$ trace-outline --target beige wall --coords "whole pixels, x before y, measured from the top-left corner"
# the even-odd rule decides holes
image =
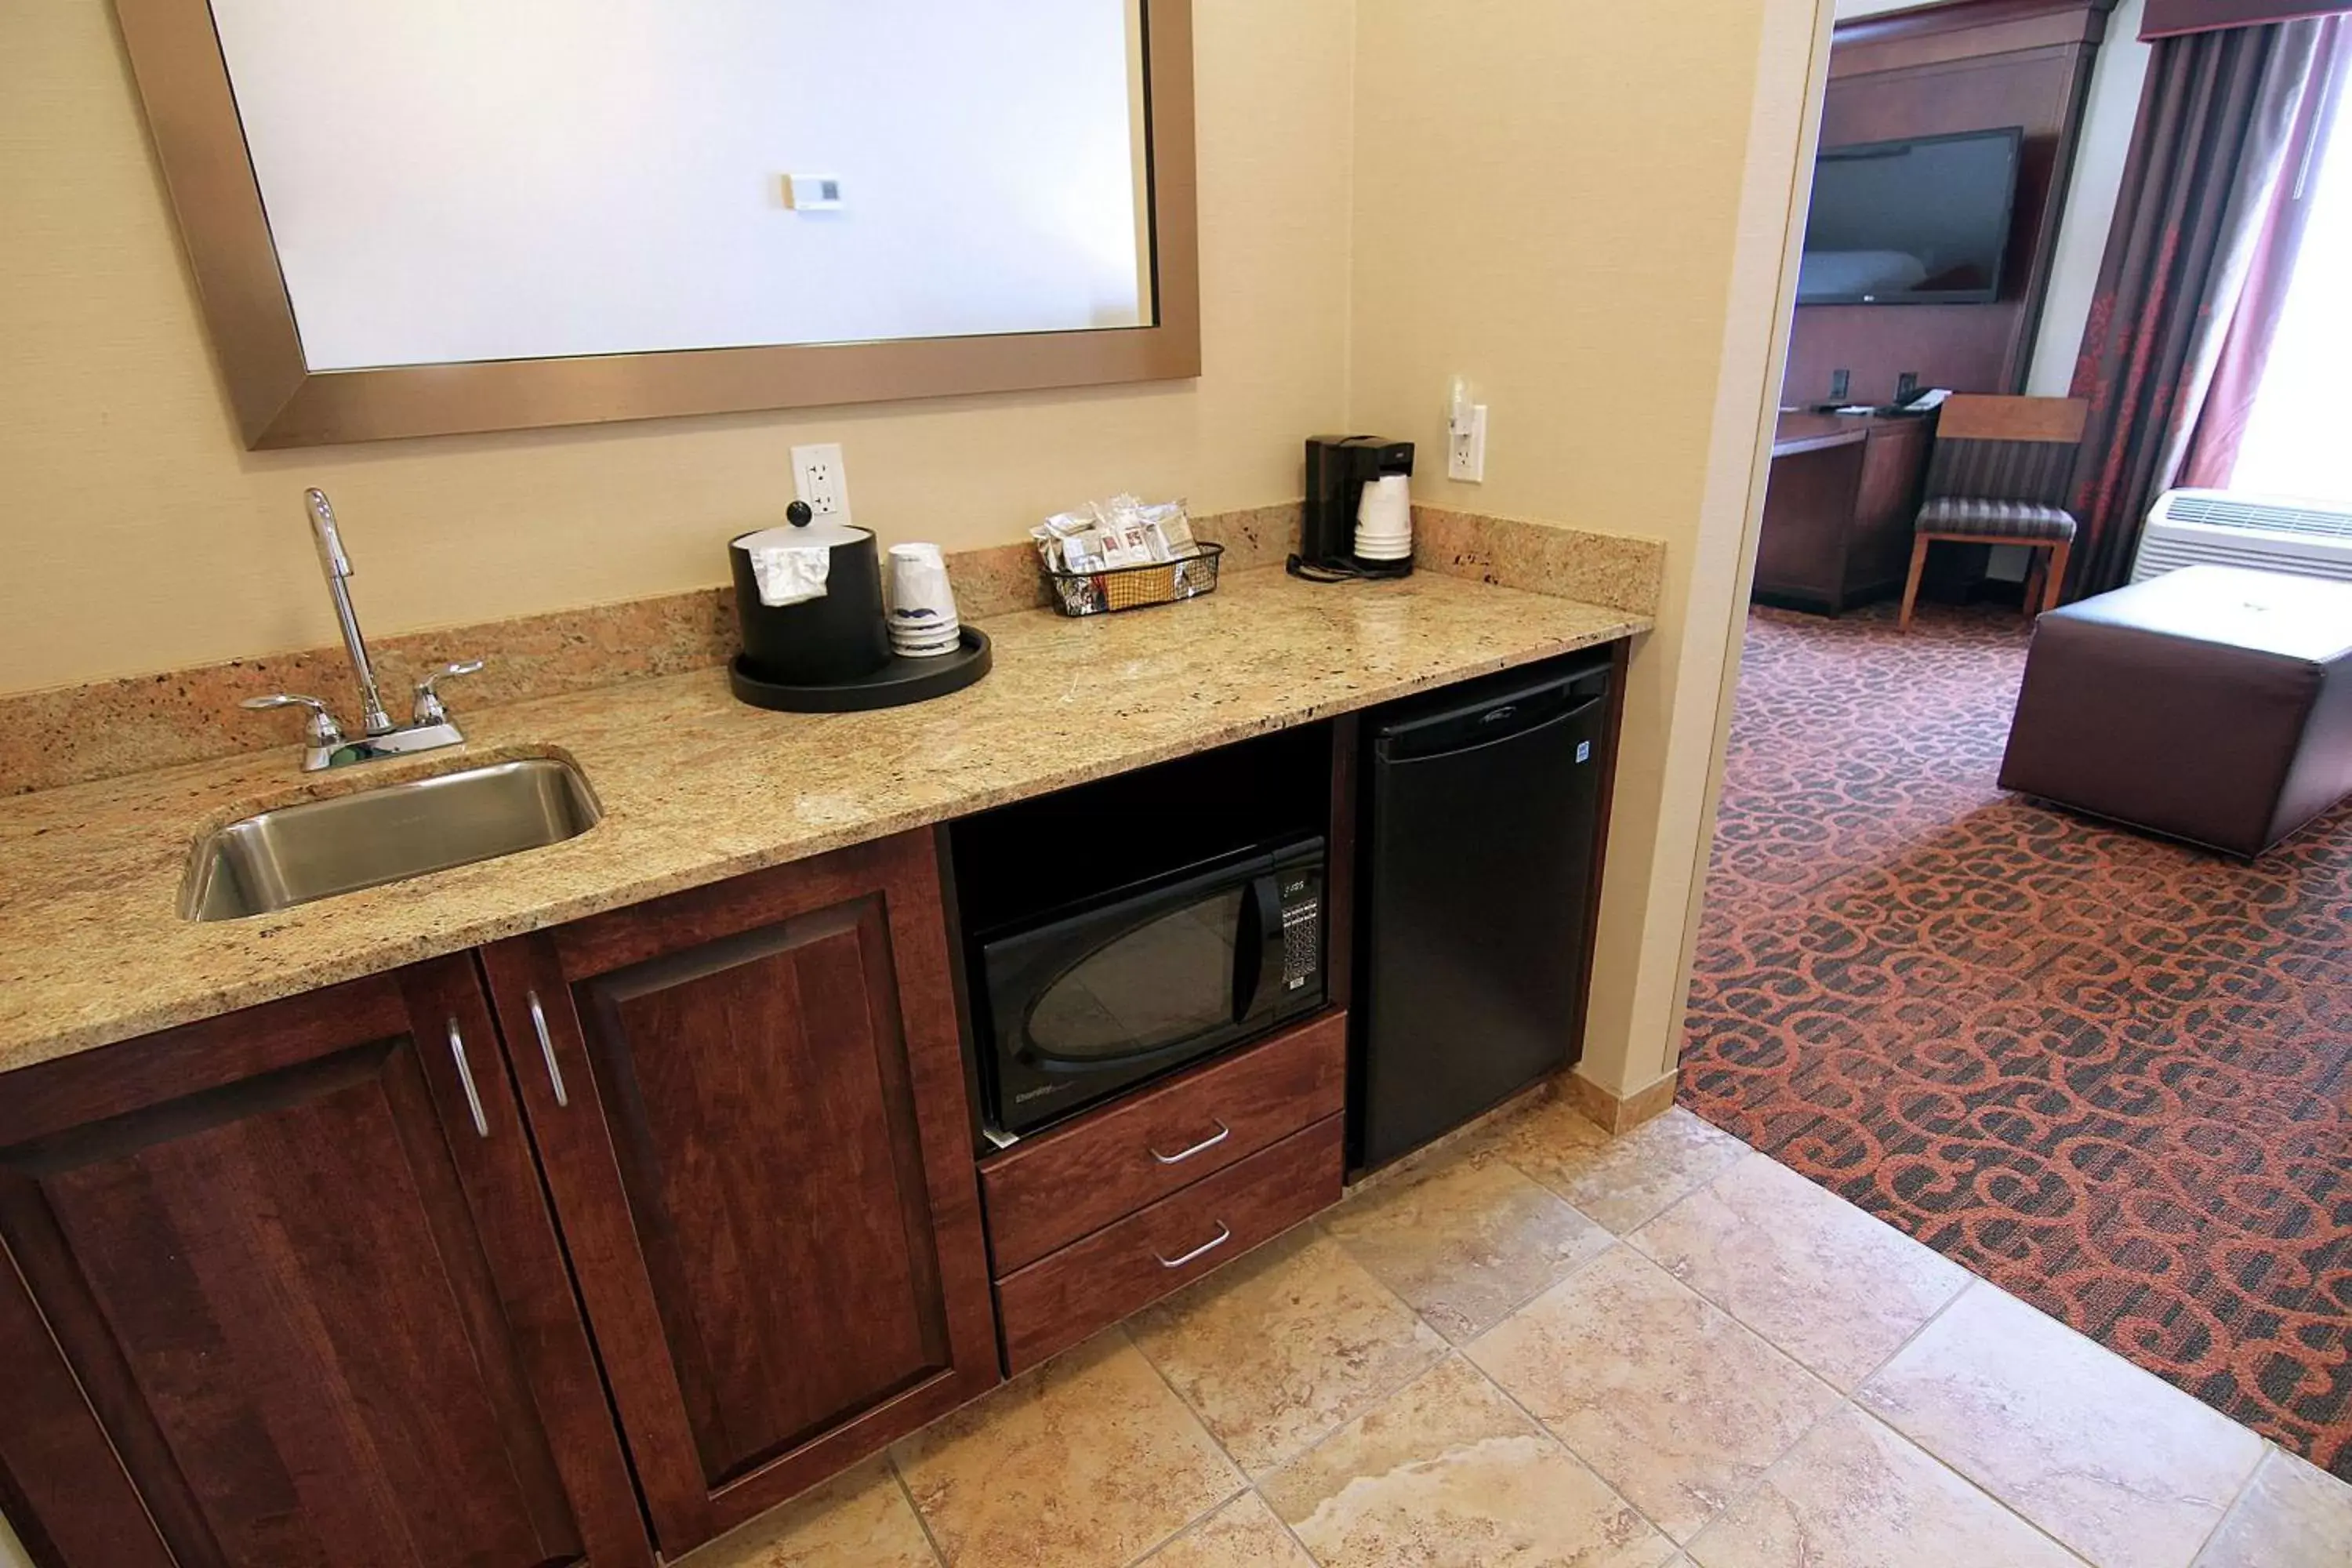
[[[1808,63],[1825,44],[1828,9],[1800,0],[1727,7],[1711,0],[1654,0],[1638,6],[1561,6],[1553,0],[1469,0],[1444,8],[1442,26],[1418,0],[1360,0],[1351,425],[1443,452],[1448,378],[1466,374],[1490,409],[1486,483],[1447,482],[1440,458],[1420,467],[1415,493],[1441,505],[1661,537],[1670,548],[1659,630],[1637,652],[1629,696],[1585,1075],[1618,1093],[1648,1085],[1673,1066],[1685,985],[1684,956],[1705,852],[1734,628],[1745,602],[1744,535],[1761,486],[1759,458],[1786,337],[1780,284],[1791,242],[1790,202],[1819,109]]]
[[[1463,507],[1663,537],[1671,547],[1664,624],[1636,663],[1588,1070],[1612,1088],[1639,1087],[1670,1065],[1692,889],[1705,849],[1708,765],[1719,735],[1762,391],[1817,19],[1812,0],[1563,7],[1546,0],[1471,0],[1437,11],[1401,0],[1197,0],[1206,374],[1191,384],[250,454],[235,441],[108,12],[97,0],[21,0],[0,16],[0,338],[12,353],[0,389],[0,691],[322,643],[332,636],[297,502],[310,482],[334,493],[360,572],[355,590],[371,629],[383,634],[716,583],[725,538],[779,511],[793,440],[843,440],[858,517],[889,536],[993,542],[1074,500],[1126,487],[1218,510],[1295,497],[1300,437],[1319,427],[1373,428],[1424,443],[1420,495]],[[1468,374],[1493,408],[1488,483],[1454,487],[1440,477],[1445,378]]]
[[[1339,424],[1423,442],[1423,500],[1666,539],[1670,574],[1659,629],[1636,656],[1612,843],[1588,1073],[1621,1091],[1651,1082],[1671,1067],[1761,478],[1759,453],[1784,348],[1790,208],[1809,145],[1829,16],[1811,0],[1562,6],[1557,0],[1198,0],[1206,373],[1197,384],[928,404],[815,416],[744,416],[250,457],[233,439],[105,8],[98,0],[14,0],[0,21],[0,331],[11,359],[0,386],[0,690],[322,642],[331,636],[296,500],[305,483],[326,484],[343,512],[371,627],[387,632],[715,583],[729,533],[777,514],[793,439],[841,438],[859,517],[890,536],[994,542],[1055,505],[1126,486],[1218,509],[1295,497],[1301,437]],[[1493,410],[1487,483],[1453,486],[1441,478],[1446,378],[1469,374]]]
[[[1221,510],[1296,498],[1302,437],[1345,421],[1351,0],[1197,0],[1205,375],[1200,381],[1128,389],[931,402],[825,414],[756,415],[252,455],[241,450],[217,382],[110,17],[103,0],[11,0],[0,15],[0,328],[8,360],[0,385],[0,690],[16,690],[331,641],[333,635],[299,507],[303,486],[321,483],[336,500],[359,574],[353,589],[372,634],[453,624],[720,582],[726,539],[777,518],[791,495],[788,447],[796,440],[843,441],[856,515],[888,538],[1001,542],[1061,506],[1127,488]]]

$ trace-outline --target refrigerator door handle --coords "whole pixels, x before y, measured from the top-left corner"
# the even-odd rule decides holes
[[[1381,760],[1390,765],[1410,765],[1416,763],[1460,758],[1491,747],[1518,742],[1588,716],[1607,699],[1596,695],[1531,723],[1481,735],[1468,743],[1424,752],[1409,752],[1400,756],[1391,752],[1392,741],[1385,737],[1379,742]]]

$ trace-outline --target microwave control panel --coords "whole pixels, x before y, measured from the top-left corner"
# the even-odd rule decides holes
[[[1321,871],[1319,867],[1286,868],[1278,871],[1278,897],[1282,916],[1283,951],[1283,997],[1292,997],[1314,985],[1319,975],[1322,941]]]

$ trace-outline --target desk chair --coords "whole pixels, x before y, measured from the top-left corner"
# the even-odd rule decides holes
[[[1941,408],[1900,612],[1900,628],[1908,630],[1930,545],[1936,541],[2028,545],[2037,552],[2025,599],[2029,616],[2058,605],[2077,521],[2064,508],[2088,412],[2086,399],[1955,395]]]

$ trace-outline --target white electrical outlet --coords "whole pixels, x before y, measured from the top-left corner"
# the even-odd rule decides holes
[[[1465,417],[1454,421],[1449,430],[1448,453],[1448,477],[1455,481],[1483,482],[1486,444],[1487,406],[1485,403],[1467,405]]]
[[[848,525],[852,520],[843,453],[840,445],[830,443],[793,447],[792,453],[796,497],[807,504],[815,516]]]

